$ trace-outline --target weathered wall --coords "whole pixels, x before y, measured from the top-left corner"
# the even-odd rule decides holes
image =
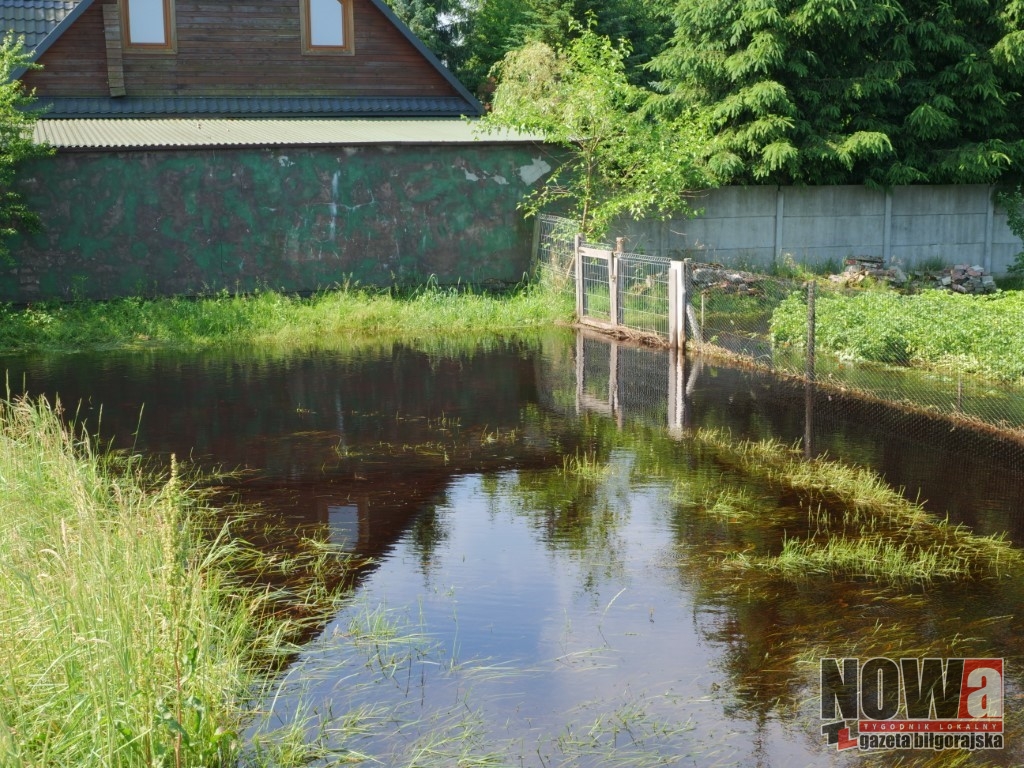
[[[663,222],[624,222],[614,230],[630,239],[630,248],[665,254],[685,254],[704,260],[763,267],[786,255],[804,263],[838,262],[849,256],[874,255],[909,267],[927,261],[980,264],[992,272],[1003,274],[1023,245],[1007,227],[1006,214],[993,202],[993,189],[987,185],[905,186],[886,191],[856,186],[814,187],[729,187],[702,193],[693,203],[704,212],[694,219]]]
[[[349,280],[376,285],[420,283],[433,275],[441,282],[519,281],[529,268],[532,229],[515,207],[548,168],[531,145],[440,146],[359,146],[330,148],[104,152],[64,152],[24,168],[20,183],[31,207],[43,216],[44,232],[12,242],[15,266],[0,271],[0,301],[29,301],[48,298],[100,298],[144,294],[192,294],[220,290],[249,290],[260,287],[307,292]]]

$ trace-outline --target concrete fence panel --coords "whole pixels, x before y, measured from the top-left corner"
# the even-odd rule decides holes
[[[994,202],[994,188],[989,185],[900,186],[887,191],[859,186],[797,187],[727,187],[696,195],[693,206],[701,211],[696,217],[665,222],[617,222],[613,230],[627,233],[629,250],[660,254],[673,258],[688,257],[740,267],[765,268],[788,257],[805,264],[840,263],[849,256],[873,256],[910,268],[922,265],[964,263],[979,264],[997,274],[1004,274],[1024,245],[1008,228],[1006,213]]]

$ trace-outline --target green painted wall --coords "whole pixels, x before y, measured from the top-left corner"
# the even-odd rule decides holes
[[[435,275],[439,282],[516,282],[529,269],[532,226],[524,220],[516,205],[548,169],[540,149],[525,144],[465,146],[362,146],[319,148],[100,152],[64,152],[25,166],[18,183],[44,222],[43,233],[14,240],[11,249],[15,266],[0,270],[0,300],[17,302],[56,298],[107,298],[126,295],[195,294],[225,289],[247,291],[260,287],[306,292],[352,280],[364,285],[417,284]]]

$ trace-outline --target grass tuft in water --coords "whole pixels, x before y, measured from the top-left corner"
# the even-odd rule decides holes
[[[951,525],[900,494],[872,471],[824,459],[806,461],[800,452],[777,441],[736,441],[720,430],[699,430],[694,439],[702,445],[714,448],[720,459],[738,466],[741,472],[763,479],[788,493],[796,493],[801,505],[808,509],[808,532],[805,538],[788,537],[777,554],[733,554],[726,562],[735,567],[756,568],[790,577],[820,575],[873,578],[893,582],[922,582],[1003,576],[1024,566],[1024,556],[1002,536],[981,536],[960,525]],[[745,504],[734,504],[729,493],[724,491],[706,510],[711,515],[730,520],[739,519]]]
[[[599,460],[595,451],[583,451],[577,450],[575,454],[563,456],[562,474],[566,477],[571,477],[590,482],[599,482],[607,477],[610,472],[610,464]]]

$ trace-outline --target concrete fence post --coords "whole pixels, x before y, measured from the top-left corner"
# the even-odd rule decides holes
[[[994,229],[995,201],[995,189],[994,185],[990,185],[988,190],[986,214],[985,237],[983,248],[983,258],[982,265],[987,272],[993,272],[993,251]]]
[[[669,346],[673,349],[684,349],[686,345],[686,330],[683,326],[686,315],[682,302],[683,292],[683,261],[669,261]]]

